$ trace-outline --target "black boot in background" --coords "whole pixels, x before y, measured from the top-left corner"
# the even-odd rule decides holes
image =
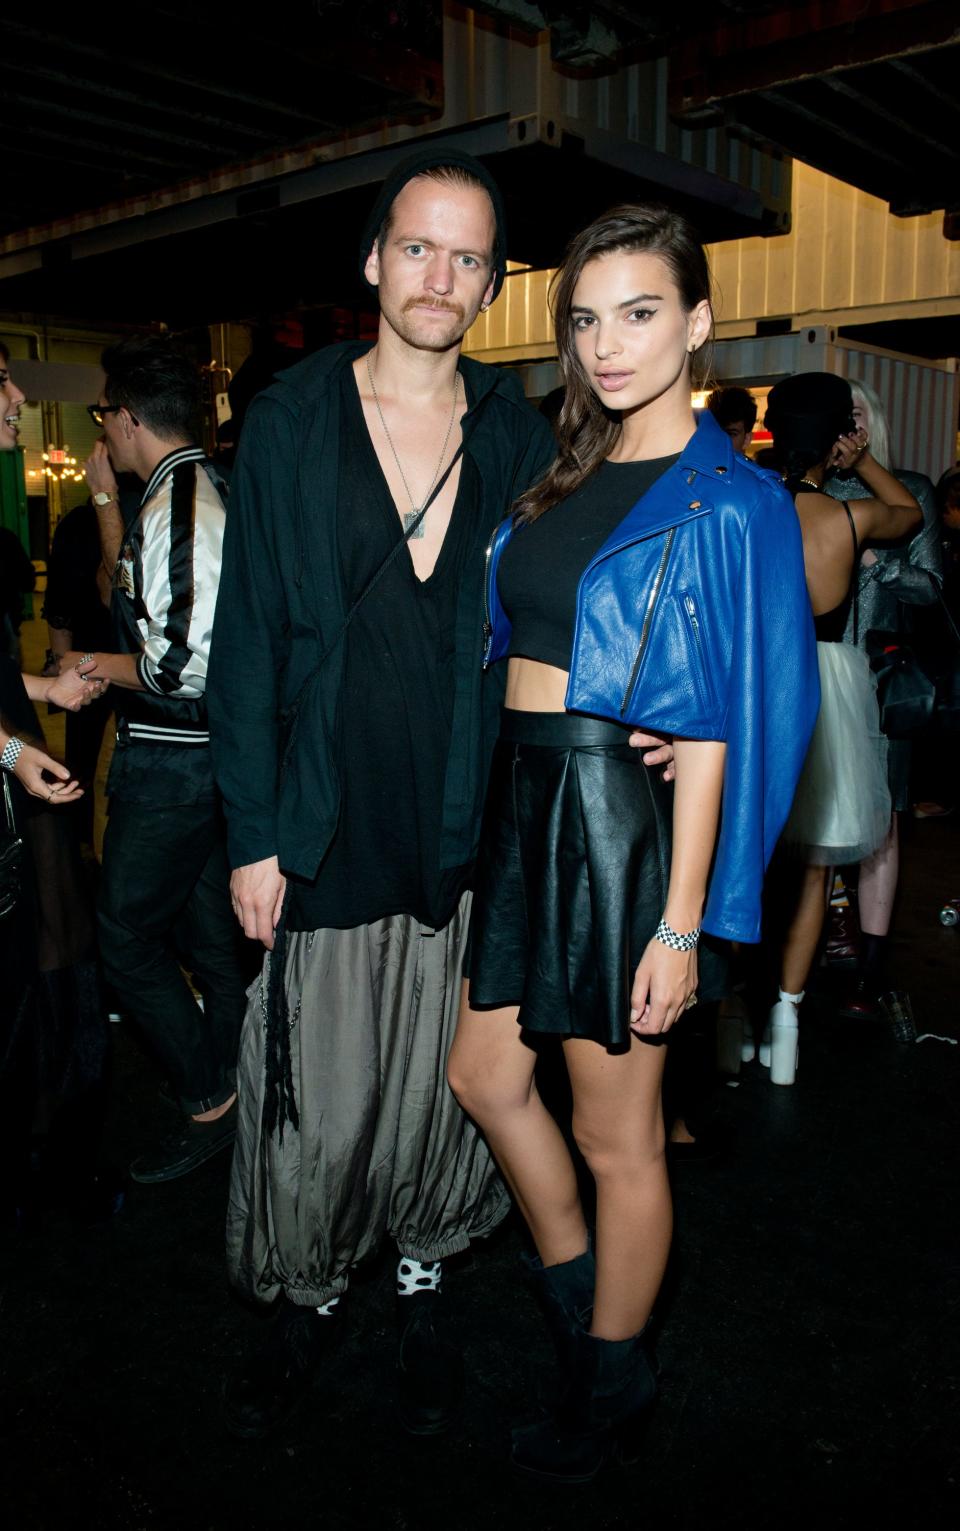
[[[399,1333],[398,1374],[399,1391],[398,1410],[399,1421],[407,1432],[416,1436],[439,1435],[449,1428],[459,1413],[464,1391],[463,1361],[460,1352],[442,1333],[443,1300],[439,1290],[425,1290],[414,1295],[397,1297],[397,1317]]]

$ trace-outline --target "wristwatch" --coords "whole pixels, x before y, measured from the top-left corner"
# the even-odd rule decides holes
[[[92,498],[95,505],[102,507],[116,500],[116,495],[112,493],[104,491],[100,491],[93,494]]]

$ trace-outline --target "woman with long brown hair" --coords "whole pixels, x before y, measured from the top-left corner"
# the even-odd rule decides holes
[[[665,1267],[672,1227],[660,1095],[666,1036],[697,995],[700,928],[717,937],[757,941],[762,874],[788,811],[817,708],[816,660],[796,516],[777,479],[738,455],[707,411],[696,422],[691,409],[691,367],[712,331],[710,280],[704,250],[686,220],[660,206],[618,207],[575,238],[556,281],[553,316],[566,389],[556,462],[494,536],[488,571],[488,664],[508,656],[506,705],[493,765],[475,889],[472,963],[449,1069],[450,1084],[489,1140],[537,1246],[533,1269],[561,1361],[561,1390],[547,1417],[514,1433],[513,1462],[539,1477],[568,1481],[592,1479],[610,1450],[630,1441],[657,1388],[647,1325]],[[561,1046],[573,1096],[573,1132],[597,1188],[596,1234],[589,1240],[573,1161],[534,1083],[535,1047],[552,1038]],[[645,768],[627,742],[630,725],[674,737],[676,790]]]

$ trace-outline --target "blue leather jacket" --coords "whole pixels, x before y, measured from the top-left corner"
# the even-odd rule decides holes
[[[725,740],[727,745],[720,830],[703,919],[703,928],[716,936],[752,943],[760,939],[762,886],[766,867],[786,821],[818,711],[820,696],[815,636],[805,580],[800,527],[790,498],[777,476],[740,456],[706,410],[681,457],[631,509],[585,570],[579,584],[574,645],[565,705],[568,709],[686,738]],[[498,599],[497,572],[500,556],[515,527],[509,520],[499,526],[488,551],[486,665],[505,656],[511,625]]]

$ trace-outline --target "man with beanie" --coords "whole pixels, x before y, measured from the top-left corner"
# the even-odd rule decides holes
[[[207,692],[216,772],[228,816],[233,906],[245,932],[267,948],[263,979],[251,992],[239,1064],[240,1117],[228,1216],[228,1256],[232,1280],[250,1298],[282,1301],[268,1340],[225,1386],[227,1426],[240,1436],[257,1437],[290,1414],[341,1330],[350,1269],[390,1235],[398,1247],[399,1420],[413,1434],[436,1434],[452,1420],[462,1391],[462,1360],[441,1331],[441,1261],[492,1230],[507,1211],[508,1199],[485,1145],[445,1085],[445,1065],[457,1018],[469,916],[471,871],[501,697],[497,677],[482,675],[485,548],[494,527],[554,456],[552,435],[511,375],[460,356],[463,335],[503,284],[506,250],[500,192],[482,165],[457,151],[420,152],[390,175],[374,208],[361,245],[361,270],[381,303],[377,341],[332,346],[284,372],[250,407],[236,466]]]

